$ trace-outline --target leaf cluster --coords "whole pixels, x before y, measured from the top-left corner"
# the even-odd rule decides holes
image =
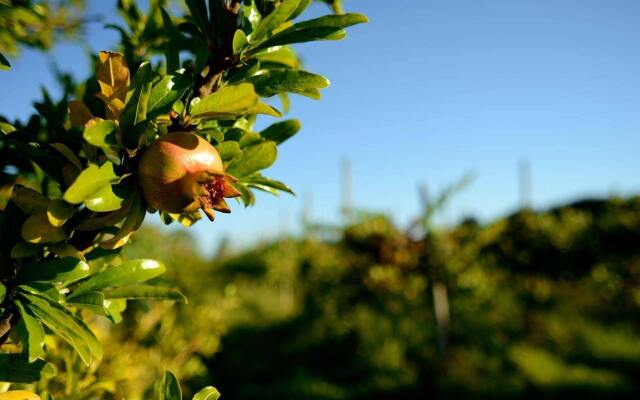
[[[346,27],[367,21],[359,14],[330,15],[300,22],[296,21],[311,2],[303,0],[264,1],[186,0],[186,14],[177,18],[167,12],[164,1],[153,1],[145,15],[132,1],[121,0],[117,3],[125,25],[108,26],[121,32],[121,52],[100,52],[94,60],[95,74],[81,85],[61,73],[66,95],[56,102],[43,90],[43,102],[35,104],[38,113],[25,123],[0,121],[1,182],[11,195],[0,216],[0,342],[13,350],[0,354],[0,381],[31,382],[56,373],[52,365],[46,362],[46,338],[50,333],[69,345],[87,366],[102,358],[101,345],[83,317],[87,312],[119,323],[129,300],[161,299],[186,302],[186,298],[175,288],[150,282],[166,270],[161,262],[148,259],[124,260],[118,253],[140,227],[148,213],[157,212],[145,202],[136,171],[140,158],[150,144],[171,132],[193,132],[213,144],[221,154],[226,172],[236,178],[235,184],[246,207],[255,203],[254,190],[271,193],[294,192],[285,184],[261,174],[276,161],[278,147],[301,129],[298,119],[279,120],[260,132],[253,129],[258,115],[279,119],[288,109],[290,93],[317,99],[329,80],[304,69],[291,44],[313,41],[343,39]],[[158,213],[166,224],[178,221],[188,227],[200,218],[199,211],[182,214]],[[272,97],[279,96],[284,110],[274,107]]]

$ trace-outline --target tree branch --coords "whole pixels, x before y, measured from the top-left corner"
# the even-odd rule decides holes
[[[12,328],[13,328],[12,321],[15,315],[13,310],[11,306],[6,308],[0,317],[0,346],[2,346],[6,341]]]

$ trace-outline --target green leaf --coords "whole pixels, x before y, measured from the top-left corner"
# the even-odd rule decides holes
[[[35,244],[26,242],[19,242],[11,249],[10,256],[13,259],[27,258],[28,257],[34,256],[42,249],[42,245]]]
[[[9,62],[1,52],[0,54],[0,70],[4,70],[5,71],[10,69],[10,64]]]
[[[122,314],[126,309],[127,304],[126,299],[104,299],[104,306],[109,318],[116,324],[122,321]]]
[[[97,314],[101,315],[105,315],[109,312],[105,308],[105,297],[103,293],[98,291],[90,291],[85,293],[68,300],[68,304],[78,307],[84,308],[89,310]]]
[[[16,300],[15,304],[18,309],[20,316],[20,318],[17,330],[23,346],[23,351],[26,351],[28,356],[29,362],[33,362],[43,354],[43,350],[45,335],[42,325],[36,317],[28,312],[20,300]]]
[[[50,146],[60,153],[60,154],[64,156],[67,161],[68,161],[75,167],[80,171],[83,169],[82,164],[80,160],[76,154],[70,149],[65,145],[61,143],[51,143]]]
[[[232,45],[232,49],[234,54],[239,54],[246,45],[248,42],[247,37],[243,30],[238,28],[234,34]]]
[[[288,139],[297,133],[301,129],[301,125],[299,120],[295,119],[291,119],[275,123],[271,125],[259,133],[264,138],[275,142],[278,144],[280,144]]]
[[[291,188],[282,182],[265,177],[260,174],[255,174],[243,179],[244,183],[251,187],[271,193],[276,194],[277,196],[277,191],[283,191],[295,195],[295,194]]]
[[[276,109],[268,104],[262,102],[258,102],[258,104],[252,109],[250,111],[251,114],[260,114],[273,116],[278,118],[282,116],[281,112]]]
[[[56,374],[56,370],[54,366],[43,360],[37,360],[31,363],[20,354],[0,354],[0,381],[6,382],[25,383],[29,383],[37,381],[44,377],[51,377]]]
[[[165,10],[161,6],[160,10],[166,35],[167,36],[165,44],[165,54],[167,61],[167,71],[172,72],[176,70],[180,67],[179,50],[178,42],[180,38],[179,33],[175,27],[170,17]]]
[[[52,199],[47,208],[47,216],[50,224],[55,227],[59,227],[63,226],[66,221],[75,213],[75,207],[67,203],[61,199]]]
[[[198,130],[198,134],[205,137],[209,142],[214,141],[217,143],[222,143],[224,140],[224,134],[218,129],[212,128],[208,128],[210,129],[204,129]]]
[[[178,381],[174,374],[165,369],[163,378],[161,383],[159,396],[159,400],[181,400],[182,396],[181,389]]]
[[[219,153],[223,161],[229,160],[243,153],[241,149],[238,142],[232,141],[228,141],[219,144],[215,146]]]
[[[256,59],[250,59],[243,65],[239,68],[230,73],[230,76],[228,76],[228,81],[229,85],[235,85],[239,83],[244,81],[251,76],[252,76],[260,70],[260,62]]]
[[[359,14],[344,14],[340,15],[330,15],[298,23],[276,34],[257,44],[249,50],[249,53],[254,53],[267,48],[275,46],[321,40],[338,40],[343,39],[346,35],[344,28],[354,25],[367,22],[368,20],[366,16]]]
[[[108,212],[120,209],[125,201],[131,194],[131,189],[127,181],[112,185],[107,185],[92,195],[86,198],[84,202],[85,206],[89,209],[96,212]]]
[[[243,148],[263,142],[264,140],[258,133],[252,132],[247,132],[242,135],[242,136],[238,142],[241,148]]]
[[[317,92],[312,89],[319,89],[329,87],[329,82],[325,77],[305,71],[288,69],[273,69],[262,71],[258,74],[248,78],[248,81],[254,84],[256,92],[262,96],[268,97],[283,92],[291,92],[315,98],[313,94]]]
[[[290,17],[290,21],[296,18],[304,12],[309,6],[312,2],[314,0],[300,0],[298,7]]]
[[[117,144],[116,137],[117,125],[115,121],[111,120],[101,120],[94,123],[90,123],[84,128],[83,136],[86,141],[91,144],[98,147],[109,147]]]
[[[11,139],[10,135],[6,140],[11,150],[22,157],[33,162],[45,172],[50,177],[59,183],[64,183],[63,169],[62,166],[64,165],[65,159],[60,156],[59,157],[57,152],[53,152],[49,147],[45,147],[37,144],[31,143],[27,144],[17,140]]]
[[[22,226],[21,231],[21,237],[26,241],[32,243],[56,243],[68,239],[68,235],[62,227],[55,227],[50,224],[46,211],[41,213],[33,215],[28,218],[27,219]]]
[[[80,280],[86,277],[90,274],[90,267],[84,262],[75,258],[69,257],[57,259],[33,263],[22,266],[18,271],[17,276],[18,283],[41,282],[47,282],[68,283]]]
[[[30,215],[42,213],[42,212],[47,210],[50,200],[35,190],[25,187],[16,186],[11,196],[11,200],[25,213]]]
[[[262,17],[258,9],[255,1],[244,1],[243,4],[243,15],[246,22],[242,25],[246,28],[247,32],[250,32],[256,28],[260,21]]]
[[[206,5],[204,0],[185,0],[190,12],[200,31],[207,38],[208,28],[209,22],[208,22]]]
[[[111,289],[105,289],[103,292],[106,299],[134,299],[141,300],[145,299],[168,300],[181,302],[187,304],[188,302],[186,297],[177,289],[164,287],[145,285],[136,285],[134,286],[122,287]]]
[[[110,267],[105,271],[92,276],[78,285],[69,297],[70,299],[88,291],[97,291],[109,287],[115,287],[135,284],[155,278],[165,272],[165,266],[157,261],[148,259],[141,259],[128,261],[118,265]]]
[[[48,301],[55,303],[59,303],[63,300],[63,296],[60,292],[60,290],[50,283],[36,282],[32,282],[28,285],[19,285],[18,288],[22,291],[26,293],[30,293],[48,299]]]
[[[86,199],[94,196],[106,186],[108,186],[120,178],[115,174],[112,162],[108,161],[99,167],[93,164],[89,165],[85,170],[84,169],[64,194],[63,199],[69,203],[74,204],[82,203]]]
[[[210,386],[208,386],[199,391],[193,396],[192,400],[218,400],[220,396],[220,394],[218,390],[214,387]]]
[[[0,132],[7,135],[11,133],[16,131],[16,128],[10,124],[5,122],[0,121]]]
[[[247,176],[253,173],[271,166],[275,161],[277,157],[277,146],[274,142],[268,141],[256,145],[245,148],[242,155],[235,158],[231,161],[227,168],[228,173],[237,177]]]
[[[252,84],[244,83],[234,86],[227,86],[222,88],[218,91],[207,96],[201,99],[197,98],[192,101],[190,112],[193,118],[203,118],[208,117],[212,118],[231,117],[247,114],[253,108],[257,105],[259,99]]]
[[[265,65],[272,64],[279,64],[290,68],[297,69],[300,67],[300,61],[295,53],[291,47],[287,46],[276,46],[259,53],[255,56],[261,63]]]
[[[87,365],[94,360],[101,358],[102,354],[100,343],[84,322],[74,315],[68,310],[57,303],[53,303],[42,297],[20,291],[19,295],[28,301],[25,304],[27,310],[39,318],[41,322],[57,335],[71,345],[83,361]]]
[[[283,0],[280,5],[259,23],[251,34],[250,41],[254,43],[258,42],[279,27],[282,23],[286,22],[289,18],[297,9],[299,4],[299,0]]]
[[[144,123],[147,117],[147,110],[152,84],[152,69],[150,63],[143,62],[134,77],[124,108],[120,117],[120,129],[122,133],[122,138],[124,146],[130,149],[137,148],[140,136],[144,131]]]
[[[245,207],[248,207],[254,205],[255,201],[255,197],[252,192],[253,191],[249,190],[247,186],[240,182],[235,182],[234,186],[241,194],[241,199]]]
[[[146,204],[143,200],[140,192],[136,191],[133,195],[129,209],[129,211],[124,222],[111,239],[101,242],[101,247],[108,249],[116,249],[122,246],[128,242],[129,238],[142,224],[146,215]]]
[[[42,396],[42,400],[55,400],[54,396],[50,393],[48,392],[44,392]]]
[[[152,87],[149,97],[148,103],[147,118],[150,120],[167,113],[172,109],[173,104],[181,98],[192,83],[190,78],[187,75],[181,74],[175,75],[168,75],[164,77]]]

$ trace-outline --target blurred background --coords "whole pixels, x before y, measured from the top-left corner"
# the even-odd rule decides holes
[[[485,398],[638,398],[640,394],[640,172],[640,104],[639,1],[452,1],[406,0],[393,2],[346,0],[345,9],[369,15],[370,23],[351,30],[346,41],[296,47],[311,69],[329,77],[332,83],[319,102],[300,97],[293,99],[290,115],[303,121],[303,131],[286,145],[268,175],[290,184],[299,195],[279,198],[258,195],[256,208],[232,207],[233,213],[188,230],[161,227],[153,216],[126,251],[131,258],[155,253],[190,299],[191,304],[138,303],[120,326],[102,326],[102,340],[119,353],[108,352],[97,373],[115,399],[120,392],[139,399],[158,374],[157,365],[165,365],[187,382],[187,390],[214,383],[228,399],[352,399]],[[13,95],[0,98],[1,113],[11,119],[29,116],[42,84],[54,95],[59,92],[55,68],[83,79],[89,72],[88,54],[116,46],[118,34],[102,25],[118,20],[114,1],[87,1],[85,40],[62,42],[47,52],[23,49],[10,74],[0,74],[0,89]],[[309,15],[324,13],[326,5],[314,4]]]

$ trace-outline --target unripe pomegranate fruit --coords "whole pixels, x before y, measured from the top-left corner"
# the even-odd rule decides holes
[[[146,201],[154,208],[170,213],[180,213],[191,212],[201,208],[210,220],[214,220],[214,210],[227,213],[231,212],[224,198],[241,195],[233,186],[234,178],[224,172],[222,160],[217,150],[208,142],[196,134],[188,132],[172,132],[152,143],[143,154],[138,167],[139,179]]]

